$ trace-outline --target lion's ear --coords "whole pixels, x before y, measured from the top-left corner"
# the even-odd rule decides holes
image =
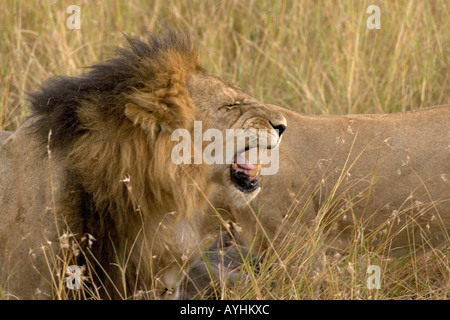
[[[125,106],[124,114],[134,125],[138,125],[143,129],[150,132],[156,130],[161,131],[162,127],[160,123],[158,123],[158,115],[153,112],[153,110],[146,108],[144,108],[132,103],[127,103]]]
[[[187,107],[188,104],[185,99],[178,97],[171,98],[166,98],[164,102],[158,101],[153,101],[149,99],[142,103],[127,103],[125,106],[124,114],[133,124],[138,125],[144,130],[148,132],[166,132],[170,133],[177,128],[188,128],[193,122],[194,117],[192,110],[192,106]]]

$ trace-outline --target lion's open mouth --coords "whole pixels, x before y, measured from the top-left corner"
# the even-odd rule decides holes
[[[260,171],[262,164],[260,163],[257,165],[251,164],[246,158],[241,155],[236,155],[234,158],[234,163],[231,165],[230,170],[231,179],[235,185],[240,191],[249,193],[255,191],[258,187],[258,181],[257,177]]]

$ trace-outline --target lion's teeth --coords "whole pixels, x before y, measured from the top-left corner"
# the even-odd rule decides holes
[[[257,176],[259,173],[262,166],[262,164],[260,161],[257,166],[253,169],[248,171],[248,175],[253,178]]]

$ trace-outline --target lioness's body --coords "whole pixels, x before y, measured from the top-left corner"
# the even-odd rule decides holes
[[[52,205],[52,188],[49,178],[51,174],[55,177],[61,176],[62,172],[61,168],[55,163],[50,172],[48,164],[48,158],[44,157],[45,152],[38,141],[30,133],[30,129],[27,125],[23,125],[13,134],[9,132],[1,132],[0,137],[0,201],[1,205],[0,214],[0,258],[1,292],[3,298],[27,298],[34,297],[40,299],[48,297],[51,293],[47,290],[50,286],[49,277],[40,277],[39,273],[48,275],[53,266],[53,261],[46,262],[41,249],[46,244],[50,244],[56,251],[59,243],[57,227],[64,228],[63,224],[55,223]],[[53,188],[55,199],[59,199],[61,190],[60,179],[55,179]],[[83,231],[74,229],[77,233]],[[48,249],[46,254],[51,255]],[[13,296],[8,296],[10,291]],[[20,195],[16,191],[20,189]],[[34,270],[36,266],[38,270]]]
[[[0,131],[0,146],[5,139],[6,141],[6,137],[7,138],[13,133],[10,131]]]
[[[263,177],[261,184],[262,190],[249,207],[239,209],[235,206],[230,208],[244,232],[243,236],[250,245],[256,233],[263,237],[264,232],[272,241],[277,234],[280,241],[298,217],[302,223],[313,225],[320,220],[332,229],[329,244],[333,247],[345,247],[358,231],[354,229],[354,221],[365,229],[360,232],[373,243],[380,243],[382,238],[392,240],[391,252],[400,253],[410,249],[415,244],[421,244],[429,240],[432,245],[446,240],[450,231],[450,106],[440,106],[417,111],[389,114],[369,115],[309,116],[285,110],[280,110],[288,120],[289,129],[285,132],[280,152],[280,169],[277,175]],[[217,196],[217,206],[221,206],[221,196]],[[292,222],[286,223],[285,218],[288,214]],[[256,214],[261,224],[254,219]],[[263,246],[267,247],[267,242],[263,241]],[[261,232],[261,225],[265,231]]]

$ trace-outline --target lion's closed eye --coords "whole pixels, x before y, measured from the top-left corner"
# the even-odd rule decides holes
[[[241,105],[241,101],[236,101],[228,104],[226,104],[221,107],[220,106],[220,110],[231,110]]]

